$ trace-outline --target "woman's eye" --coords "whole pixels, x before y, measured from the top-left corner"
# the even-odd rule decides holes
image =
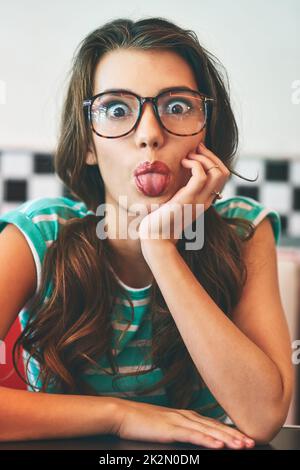
[[[178,100],[174,101],[171,101],[166,107],[167,112],[171,114],[184,114],[188,112],[191,108],[191,104],[182,100]]]
[[[112,102],[102,106],[103,111],[107,117],[116,118],[120,118],[128,116],[130,113],[130,109],[125,103],[117,102]]]

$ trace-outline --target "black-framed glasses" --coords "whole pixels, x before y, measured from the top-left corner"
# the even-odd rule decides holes
[[[180,87],[175,87],[162,92],[155,97],[142,97],[130,91],[119,89],[115,89],[100,93],[90,98],[83,101],[83,108],[87,110],[87,115],[91,125],[92,129],[98,136],[108,138],[117,138],[127,135],[137,127],[142,115],[142,109],[145,102],[151,102],[156,116],[161,126],[170,133],[179,136],[191,136],[200,133],[207,123],[208,109],[209,104],[213,103],[214,99],[194,90],[187,89]]]

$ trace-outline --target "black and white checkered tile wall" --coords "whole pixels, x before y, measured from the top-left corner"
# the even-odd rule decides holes
[[[286,160],[255,158],[241,158],[234,170],[249,179],[255,179],[258,173],[258,179],[254,182],[249,182],[235,176],[231,176],[222,192],[224,198],[239,195],[249,196],[278,211],[281,217],[283,236],[300,238],[300,160]],[[44,154],[25,152],[1,151],[0,156],[0,213],[13,209],[26,200],[39,197],[68,196],[69,192],[54,172],[51,154]]]

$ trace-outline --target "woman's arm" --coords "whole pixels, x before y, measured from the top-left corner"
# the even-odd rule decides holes
[[[139,403],[119,398],[76,395],[66,395],[42,393],[10,389],[0,387],[0,441],[11,441],[67,438],[88,435],[113,434],[126,439],[166,443],[179,442],[186,442],[213,448],[220,448],[224,446],[234,449],[253,447],[254,442],[248,442],[247,436],[240,432],[212,419],[202,417],[192,411],[176,409],[143,403]]]
[[[18,390],[0,387],[0,441],[12,440],[54,438],[77,436],[87,434],[109,433],[115,423],[113,420],[117,418],[115,410],[118,403],[114,398],[65,395],[55,395]],[[24,236],[16,226],[9,224],[2,230],[0,237],[0,339],[4,340],[10,328],[24,304],[30,299],[36,288],[37,277],[33,256]]]
[[[266,219],[258,225],[254,238],[248,242],[245,257],[248,270],[248,279],[241,299],[231,321],[211,298],[195,277],[178,252],[175,246],[167,240],[142,240],[141,245],[144,256],[154,275],[179,331],[196,367],[214,396],[241,431],[259,441],[268,441],[276,434],[285,420],[290,403],[293,378],[293,371],[291,361],[291,345],[286,321],[280,299],[277,272],[275,243],[270,222]]]
[[[96,434],[113,434],[117,423],[119,400],[109,397],[102,397],[71,395],[50,394],[11,389],[0,387],[0,441],[10,441],[73,437]]]
[[[192,411],[178,410],[141,403],[132,402],[119,398],[39,393],[11,389],[0,387],[0,441],[12,441],[36,439],[63,438],[95,434],[116,434],[123,438],[159,442],[169,442],[182,441],[219,449],[225,444],[229,447],[238,449],[247,446],[253,446],[253,442],[247,443],[246,436],[238,431],[212,419],[202,417]],[[36,271],[33,257],[26,240],[20,230],[12,224],[8,224],[0,235],[0,338],[4,339],[19,311],[36,290]],[[236,438],[241,444],[235,443]]]

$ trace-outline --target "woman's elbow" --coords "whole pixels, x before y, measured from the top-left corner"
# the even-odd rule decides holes
[[[279,432],[283,424],[283,423],[279,425],[277,424],[272,426],[268,425],[267,425],[260,429],[256,429],[251,432],[248,432],[247,435],[255,441],[256,445],[262,445],[267,444],[275,438],[275,437]]]
[[[281,429],[285,422],[288,414],[290,403],[289,399],[284,402],[282,402],[275,407],[274,406],[269,408],[261,421],[255,425],[251,426],[244,430],[244,431],[250,438],[254,439],[257,444],[265,444],[273,440],[278,433]]]

